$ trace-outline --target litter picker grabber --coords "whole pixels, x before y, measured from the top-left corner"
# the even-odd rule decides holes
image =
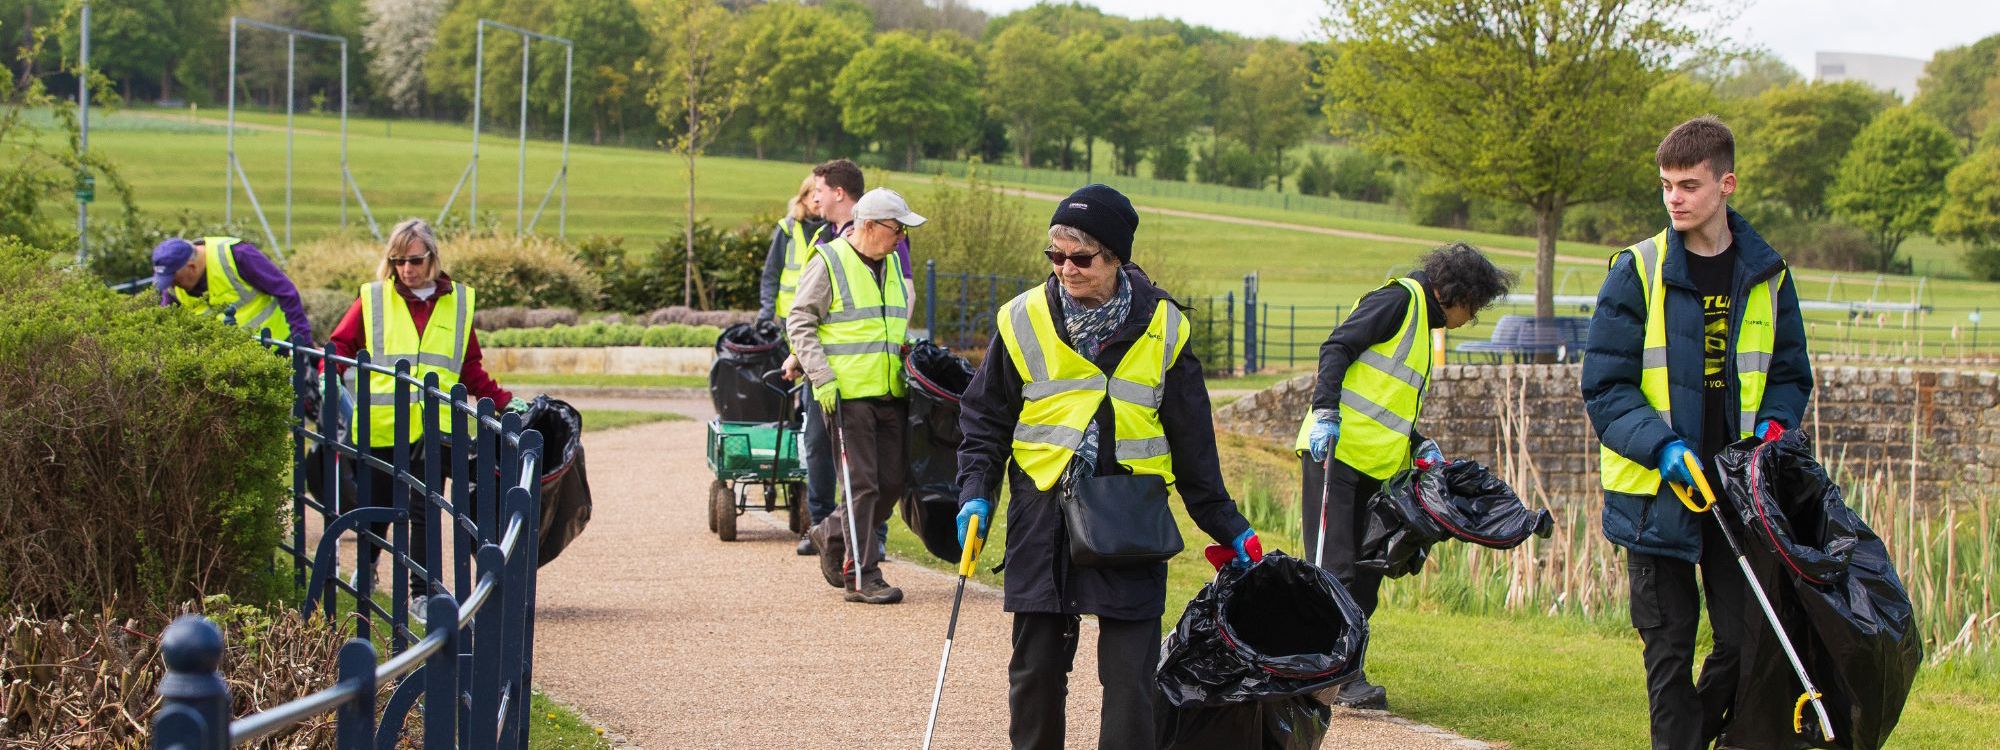
[[[967,541],[963,548],[959,565],[959,574],[939,670],[934,688],[934,693],[923,741],[923,750],[929,750],[940,704],[943,684],[950,656],[963,594],[967,580],[974,571],[977,559],[983,546],[983,537],[981,533],[982,518],[975,513],[969,520]]]
[[[838,449],[840,469],[842,474],[849,555],[850,572],[854,592],[859,593],[861,586],[860,540],[858,535],[850,466],[845,444],[845,434],[844,425],[839,418],[839,398],[837,393],[834,397],[834,409],[828,421],[830,425],[835,427],[833,434]]]
[[[1764,590],[1760,581],[1750,566],[1744,551],[1724,518],[1718,516],[1715,520],[1747,580],[1767,621],[1773,629],[1803,689],[1793,708],[1793,730],[1795,734],[1804,734],[1804,706],[1810,702],[1817,716],[1822,740],[1833,741],[1834,733],[1827,711],[1821,699],[1822,695],[1810,678]],[[1717,498],[1699,461],[1690,453],[1683,453],[1682,458],[1705,504],[1697,504],[1688,488],[1675,482],[1667,482],[1686,506],[1696,513],[1706,512],[1715,506]]]
[[[1322,462],[1323,474],[1322,499],[1319,515],[1315,548],[1312,560],[1314,566],[1325,569],[1323,556],[1325,543],[1327,511],[1331,495],[1331,471],[1333,460],[1331,447],[1329,447],[1327,459]]]

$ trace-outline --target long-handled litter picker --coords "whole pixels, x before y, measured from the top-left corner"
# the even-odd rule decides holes
[[[849,551],[850,574],[852,578],[852,591],[858,594],[861,589],[860,539],[858,535],[850,466],[845,444],[845,435],[844,424],[839,424],[839,428],[833,432],[838,451],[844,491],[847,534],[847,544]],[[829,427],[838,424],[839,400],[836,393],[833,414],[829,416]]]
[[[970,517],[967,542],[963,549],[959,566],[959,575],[941,661],[934,689],[934,693],[923,741],[923,750],[929,750],[940,704],[943,684],[950,656],[964,590],[968,578],[974,571],[977,559],[983,546],[983,537],[981,533],[982,518],[976,514]]]
[[[1327,510],[1331,495],[1331,471],[1333,459],[1331,447],[1329,447],[1327,459],[1322,463],[1323,473],[1322,499],[1316,533],[1315,549],[1312,562],[1316,567],[1325,568],[1323,555],[1325,546]]]
[[[1759,579],[1752,569],[1740,544],[1724,518],[1718,516],[1716,520],[1767,620],[1776,633],[1804,691],[1794,705],[1793,725],[1795,734],[1804,734],[1804,706],[1810,702],[1817,715],[1822,741],[1834,740],[1834,732],[1820,692],[1812,681],[1769,600]],[[1684,504],[1695,513],[1707,512],[1716,504],[1717,498],[1699,461],[1690,453],[1683,453],[1682,458],[1706,504],[1696,504],[1689,489],[1677,483],[1668,482]]]

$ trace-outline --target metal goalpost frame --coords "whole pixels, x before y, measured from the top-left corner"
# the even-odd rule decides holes
[[[340,122],[341,224],[344,229],[349,223],[348,196],[350,191],[376,240],[382,239],[379,227],[349,167],[348,148],[349,80],[349,47],[347,38],[281,26],[234,15],[230,20],[227,95],[227,117],[225,193],[225,222],[233,222],[233,202],[235,182],[240,178],[245,193],[271,247],[280,259],[285,257],[283,248],[292,244],[293,178],[295,123],[296,46],[299,37],[338,44],[340,49]],[[238,31],[242,26],[287,35],[287,51],[285,195],[284,243],[280,244],[258,200],[235,149],[236,121],[236,92],[238,81]]]
[[[517,167],[516,234],[520,235],[533,230],[559,186],[558,237],[566,237],[567,197],[567,169],[569,165],[569,146],[574,47],[572,40],[525,29],[484,18],[478,20],[475,53],[475,84],[473,110],[472,154],[469,162],[440,212],[436,221],[441,224],[450,213],[461,190],[468,195],[467,226],[477,226],[479,145],[483,119],[484,38],[489,27],[522,36],[521,76]],[[565,47],[565,64],[560,168],[541,198],[531,219],[525,212],[525,176],[531,49],[534,41],[554,43]]]

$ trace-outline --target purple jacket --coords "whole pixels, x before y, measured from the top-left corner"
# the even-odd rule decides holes
[[[294,338],[304,337],[308,340],[313,340],[311,327],[300,294],[291,280],[270,260],[249,242],[240,242],[233,247],[232,251],[238,272],[245,282],[257,291],[275,297]],[[177,305],[177,297],[166,290],[162,290],[161,306]],[[206,294],[208,281],[205,274],[192,293],[198,296]]]

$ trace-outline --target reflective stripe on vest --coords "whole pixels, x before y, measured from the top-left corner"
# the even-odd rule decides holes
[[[361,288],[364,343],[373,363],[393,369],[399,360],[411,363],[410,375],[421,382],[430,372],[438,375],[438,389],[448,391],[458,382],[472,331],[471,322],[476,306],[474,289],[466,284],[453,282],[447,295],[452,300],[449,315],[440,303],[420,335],[406,301],[387,282],[377,281]],[[395,445],[395,403],[396,381],[394,377],[371,372],[359,396],[370,405],[369,447],[389,447]],[[413,442],[424,434],[425,412],[420,393],[414,386],[408,391],[410,400],[408,436]]]
[[[268,327],[273,340],[290,340],[290,330],[275,297],[260,292],[243,280],[234,258],[233,247],[242,242],[239,238],[224,236],[204,237],[205,269],[208,285],[205,294],[199,297],[177,287],[173,290],[179,305],[195,312],[221,317],[228,311],[236,324],[256,335]]]
[[[1065,343],[1057,333],[1044,288],[1038,286],[1013,298],[998,311],[999,333],[1022,380],[1023,405],[1012,439],[1012,459],[1043,492],[1052,488],[1081,447],[1085,429],[1106,397],[1111,399],[1114,427],[1114,451],[1119,463],[1136,474],[1160,475],[1170,484],[1174,482],[1170,446],[1158,412],[1164,396],[1164,378],[1191,337],[1182,312],[1169,300],[1160,300],[1147,330],[1134,342],[1110,375]]]
[[[844,237],[819,246],[833,291],[828,313],[817,328],[818,337],[835,377],[840,398],[903,397],[906,387],[902,373],[901,346],[906,341],[910,298],[899,260],[894,253],[884,257],[880,283],[857,251]]]
[[[1738,439],[1754,434],[1756,417],[1766,388],[1775,340],[1775,314],[1778,294],[1788,275],[1783,270],[1774,277],[1758,283],[1749,291],[1735,336],[1735,361],[1739,400]],[[1665,285],[1661,281],[1668,241],[1664,230],[1656,236],[1613,254],[1611,264],[1628,251],[1634,258],[1634,267],[1646,299],[1646,316],[1640,384],[1642,393],[1659,418],[1672,428],[1665,311]],[[1657,495],[1661,479],[1659,473],[1600,444],[1600,473],[1602,486],[1609,491],[1641,496]]]
[[[1358,471],[1376,479],[1387,479],[1410,465],[1412,451],[1410,441],[1421,412],[1423,393],[1431,367],[1430,326],[1427,297],[1421,284],[1407,277],[1394,281],[1408,291],[1411,299],[1398,335],[1376,344],[1363,351],[1348,368],[1341,383],[1340,432],[1333,456]],[[1313,417],[1308,409],[1294,445],[1299,452],[1307,450]]]
[[[804,223],[788,217],[780,221],[780,228],[790,236],[785,249],[777,293],[774,302],[774,315],[781,320],[788,316],[795,300],[799,275],[802,269],[818,252],[816,245],[825,234],[827,226],[823,224],[816,228],[809,239],[804,232]]]

